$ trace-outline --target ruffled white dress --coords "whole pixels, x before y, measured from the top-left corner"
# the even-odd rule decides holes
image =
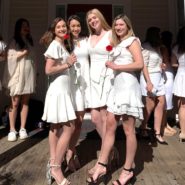
[[[141,91],[140,86],[135,73],[133,72],[121,72],[115,71],[115,74],[114,83],[108,98],[107,106],[108,106],[107,110],[112,113],[116,115],[121,115],[125,114],[128,115],[133,116],[139,119],[143,119],[143,107]],[[129,64],[134,62],[133,59],[132,55],[128,49],[127,47],[131,45],[134,40],[138,38],[135,37],[129,37],[128,39],[124,40],[118,45],[115,48],[115,54],[117,50],[121,53],[115,58],[114,62],[119,65]]]
[[[89,37],[88,42],[88,46],[90,57],[90,94],[90,108],[96,108],[105,106],[107,101],[111,86],[111,80],[113,73],[114,72],[110,69],[106,68],[105,63],[108,59],[110,52],[106,50],[106,46],[110,45],[109,37],[110,31],[109,31],[105,33],[105,34],[94,47],[92,47],[90,42],[91,38],[91,36]]]
[[[50,76],[50,84],[46,94],[44,109],[44,114],[43,112],[42,120],[47,121],[47,122],[56,124],[59,123],[65,123],[76,118],[72,97],[70,83],[70,78],[69,71],[68,69],[58,74]],[[56,62],[60,63],[65,62],[66,59],[69,55],[67,51],[64,48],[58,41],[54,40],[53,40],[44,54],[46,58],[51,58],[55,59]]]
[[[144,57],[144,62],[147,67],[150,78],[151,81],[154,87],[153,94],[153,96],[160,96],[165,95],[165,91],[164,80],[162,73],[162,67],[161,69],[162,60],[162,56],[158,53],[147,43],[146,42],[143,46],[144,49],[147,50],[147,53],[145,54],[149,56],[145,56]],[[146,89],[146,81],[145,81],[143,73],[141,73],[140,78],[140,84],[143,97],[144,96],[148,96],[148,93]]]
[[[72,95],[73,95],[75,111],[84,111],[85,109],[90,107],[90,76],[89,67],[90,69],[89,62],[89,55],[87,45],[87,38],[84,38],[80,39],[78,44],[75,45],[74,53],[77,57],[77,61],[74,65],[70,70],[71,78],[71,83]]]
[[[185,97],[185,53],[181,54],[178,54],[177,49],[177,47],[175,47],[173,51],[176,57],[177,57],[178,63],[179,64],[177,72],[174,80],[173,93],[176,96],[181,97]]]

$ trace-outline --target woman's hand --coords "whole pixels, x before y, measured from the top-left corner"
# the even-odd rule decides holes
[[[151,82],[147,82],[146,85],[146,90],[149,92],[147,93],[152,93],[153,88],[153,84]]]
[[[74,65],[75,62],[77,62],[77,58],[75,54],[73,53],[67,58],[67,62],[70,66]]]
[[[105,63],[106,67],[107,67],[113,70],[116,70],[117,68],[117,66],[114,62],[108,61]]]
[[[27,54],[28,56],[29,51],[26,49],[23,50],[18,52],[17,57],[17,58],[21,58],[26,56]]]

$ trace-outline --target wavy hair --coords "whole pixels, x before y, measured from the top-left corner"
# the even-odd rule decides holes
[[[131,22],[129,18],[124,14],[119,14],[118,17],[117,15],[113,21],[112,28],[112,43],[114,46],[118,45],[121,41],[119,37],[117,35],[115,31],[115,27],[116,23],[117,20],[121,19],[126,23],[128,31],[126,37],[125,35],[125,39],[131,36],[135,36]]]
[[[111,28],[105,19],[102,13],[97,9],[92,9],[88,11],[86,15],[86,21],[89,33],[91,34],[95,33],[95,30],[91,28],[88,22],[88,17],[90,14],[94,14],[97,18],[98,17],[101,23],[102,28],[107,31],[111,29]]]

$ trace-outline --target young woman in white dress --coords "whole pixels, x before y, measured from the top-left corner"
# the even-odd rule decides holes
[[[29,107],[29,103],[30,95],[35,92],[36,82],[36,58],[34,50],[33,40],[30,32],[30,28],[29,21],[23,18],[21,18],[16,21],[13,40],[8,44],[7,53],[7,62],[5,66],[5,70],[4,74],[3,81],[4,86],[8,89],[11,100],[11,106],[9,110],[10,130],[8,137],[8,141],[17,141],[17,132],[15,127],[16,119],[18,111],[19,104],[21,104],[21,110],[20,114],[21,120],[21,124],[19,134],[20,139],[26,139],[28,136],[27,132],[25,128],[26,127],[26,123]]]
[[[74,65],[70,70],[71,80],[71,87],[73,99],[74,106],[77,118],[75,121],[75,130],[71,139],[70,143],[69,148],[66,154],[66,160],[68,167],[69,170],[74,171],[79,168],[80,168],[80,164],[77,156],[75,147],[78,141],[80,135],[82,123],[86,109],[89,108],[90,102],[89,104],[90,98],[90,86],[89,65],[89,57],[87,43],[87,37],[83,37],[81,34],[82,31],[80,18],[76,15],[71,15],[68,19],[68,23],[70,34],[74,47],[73,53],[77,56],[77,61]]]
[[[43,36],[40,42],[48,46],[47,50],[44,54],[46,61],[45,70],[46,74],[50,76],[50,84],[46,96],[45,100],[44,111],[42,119],[50,123],[49,140],[50,155],[50,159],[47,166],[47,179],[49,184],[53,183],[51,182],[53,177],[58,185],[67,185],[71,183],[64,177],[61,169],[61,165],[66,152],[75,127],[74,122],[76,118],[75,112],[72,100],[72,96],[71,92],[69,68],[73,66],[77,59],[75,55],[73,54],[70,55],[66,49],[64,43],[65,36],[67,33],[67,26],[65,21],[61,18],[56,18],[52,23],[50,27],[47,32]]]
[[[97,182],[99,177],[104,176],[107,172],[106,168],[108,161],[108,157],[115,140],[115,133],[117,126],[117,122],[122,118],[122,123],[123,127],[126,137],[126,157],[122,172],[118,180],[111,182],[115,185],[125,185],[133,176],[134,159],[137,147],[137,142],[135,132],[135,124],[136,118],[143,119],[143,111],[142,113],[143,106],[141,93],[140,86],[138,82],[137,77],[135,72],[143,68],[143,60],[140,43],[139,39],[134,36],[134,34],[131,23],[127,16],[121,14],[116,17],[113,22],[112,31],[112,42],[114,45],[114,61],[107,61],[106,66],[114,71],[114,80],[112,88],[108,98],[107,107],[108,105],[107,111],[108,110],[106,122],[106,132],[103,141],[101,149],[100,156],[96,164],[94,174],[86,181],[91,182]]]
[[[177,73],[174,80],[173,93],[178,99],[178,110],[180,127],[181,131],[179,135],[179,140],[181,141],[185,141],[185,27],[182,27],[179,31],[177,37],[177,41],[173,51],[176,57],[176,60],[174,60],[173,65],[173,66],[177,66],[178,64],[178,68]]]
[[[90,93],[90,97],[91,119],[92,121],[95,125],[97,131],[101,138],[105,137],[104,136],[105,131],[106,111],[106,105],[107,97],[109,93],[111,85],[111,81],[110,80],[112,72],[112,70],[108,69],[107,71],[105,64],[108,58],[108,53],[106,50],[106,46],[111,44],[110,43],[110,35],[111,37],[110,27],[108,24],[100,11],[96,9],[92,9],[87,12],[86,17],[87,24],[90,35],[88,41],[88,46],[90,58],[90,86],[91,84]]]
[[[101,12],[97,9],[92,9],[87,12],[86,17],[87,26],[90,34],[88,40],[88,47],[90,58],[90,98],[91,120],[95,125],[95,127],[98,133],[102,140],[103,140],[105,132],[106,124],[106,119],[107,109],[106,105],[111,86],[111,80],[113,73],[112,69],[106,68],[105,64],[109,57],[111,51],[107,51],[106,47],[111,45],[110,39],[111,40],[111,29]],[[91,174],[93,173],[93,168],[89,170],[90,175]],[[114,147],[113,150],[113,155],[115,151],[116,151]]]
[[[162,74],[163,62],[165,65],[165,61],[166,59],[164,53],[162,56],[161,50],[160,29],[156,27],[150,27],[147,31],[146,38],[146,42],[141,46],[148,51],[148,59],[146,56],[145,65],[147,72],[148,70],[149,78],[146,78],[146,74],[144,70],[143,72],[145,73],[141,73],[140,79],[140,83],[142,92],[143,99],[145,107],[144,110],[144,121],[143,119],[140,129],[141,127],[141,133],[143,137],[147,136],[147,127],[149,118],[153,110],[154,112],[154,134],[157,142],[161,144],[167,144],[164,140],[161,134],[162,134],[161,131],[163,114],[165,107],[165,92],[164,79]]]

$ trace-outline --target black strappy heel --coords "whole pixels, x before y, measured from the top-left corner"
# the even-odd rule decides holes
[[[95,184],[99,182],[106,181],[107,169],[107,164],[106,164],[99,162],[98,163],[98,164],[106,168],[105,172],[99,174],[97,178],[98,179],[93,179],[93,173],[91,177],[90,176],[87,180],[86,179],[87,183],[91,184]]]
[[[133,180],[135,176],[134,175],[134,174],[133,172],[133,176],[129,179],[123,184],[121,183],[119,179],[115,180],[113,183],[112,181],[112,185],[116,185],[115,184],[114,182],[118,183],[116,184],[119,185],[128,185],[132,180],[132,178]],[[124,168],[122,169],[130,173],[131,172],[135,171],[134,170],[133,168],[129,169]]]

